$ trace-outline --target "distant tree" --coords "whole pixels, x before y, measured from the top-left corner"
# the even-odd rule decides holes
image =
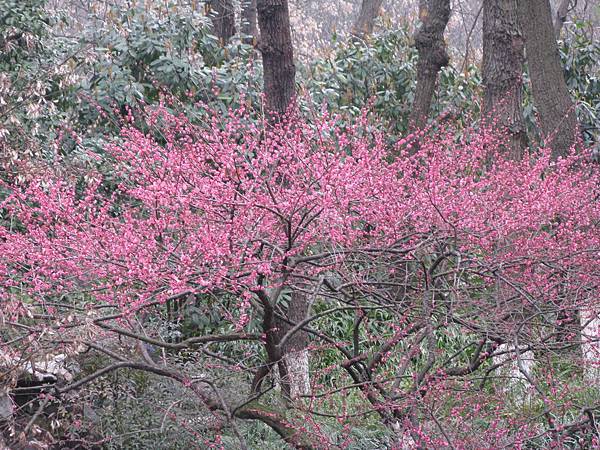
[[[287,0],[257,0],[258,21],[260,29],[260,37],[258,47],[262,55],[264,75],[264,88],[267,110],[279,116],[286,112],[295,94],[295,68],[289,16],[289,9]],[[287,344],[285,349],[294,353],[288,353],[277,363],[281,378],[287,381],[282,384],[285,397],[290,398],[300,394],[304,394],[308,388],[308,381],[309,373],[307,353],[303,350],[307,344],[305,333],[300,332]],[[274,318],[274,323],[279,333],[286,334],[290,328],[289,317],[292,316],[300,320],[308,314],[308,306],[305,296],[292,292],[289,304],[282,308],[280,317]],[[266,372],[262,371],[257,374],[255,384],[260,384]]]
[[[242,5],[242,20],[241,31],[244,36],[246,36],[247,41],[251,42],[258,37],[257,12],[257,0],[245,0]]]
[[[295,67],[290,25],[288,0],[257,0],[257,6],[258,22],[260,30],[260,36],[258,47],[262,55],[264,74],[264,92],[266,97],[267,109],[271,112],[281,114],[285,113],[295,93]]]
[[[372,34],[374,27],[375,20],[376,20],[380,13],[383,0],[362,0],[361,7],[357,18],[353,25],[352,34],[358,37],[363,37]]]
[[[486,120],[497,122],[494,124],[508,130],[510,134],[508,150],[513,158],[520,159],[526,143],[526,130],[523,115],[523,40],[518,28],[517,9],[517,0],[483,0],[483,73],[484,93],[483,112]]]
[[[217,36],[224,46],[236,32],[235,25],[235,17],[233,4],[232,0],[210,0],[207,6],[208,11],[211,16],[216,36]]]
[[[437,82],[437,76],[440,69],[448,64],[449,60],[446,44],[444,40],[444,32],[450,16],[450,0],[419,0],[419,17],[421,25],[415,34],[415,45],[419,54],[417,70],[417,87],[410,120],[412,126],[422,126],[428,117]]]
[[[539,114],[542,136],[552,148],[554,157],[565,155],[576,139],[577,120],[575,106],[572,100],[566,83],[557,45],[549,0],[518,1],[518,15],[525,43],[526,55],[531,80],[533,97]]]
[[[560,4],[557,7],[555,20],[554,24],[554,28],[556,39],[560,38],[561,31],[564,24],[567,18],[568,13],[572,3],[572,0],[561,0]],[[576,4],[576,0],[574,3]]]

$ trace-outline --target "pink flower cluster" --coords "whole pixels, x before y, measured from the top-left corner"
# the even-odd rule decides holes
[[[82,181],[54,174],[39,175],[24,185],[4,186],[12,192],[1,204],[8,219],[0,230],[0,269],[5,305],[25,295],[35,298],[81,291],[92,292],[96,300],[134,308],[151,299],[160,299],[181,292],[220,288],[241,292],[253,289],[259,276],[274,281],[285,271],[317,271],[319,266],[294,265],[292,261],[307,261],[325,254],[334,265],[351,251],[387,249],[400,246],[414,253],[436,242],[450,243],[457,252],[495,268],[503,268],[530,288],[541,292],[552,284],[547,277],[557,266],[573,272],[572,283],[596,285],[600,252],[598,170],[582,151],[552,162],[549,148],[532,151],[522,162],[503,158],[503,137],[485,130],[441,130],[434,136],[422,134],[409,135],[392,149],[366,115],[352,125],[341,125],[334,116],[308,121],[298,116],[279,124],[250,121],[242,110],[200,126],[159,106],[147,111],[148,132],[129,124],[122,129],[120,139],[105,148],[121,183],[108,196],[97,173],[90,171]],[[241,295],[240,304],[246,311],[249,299]]]

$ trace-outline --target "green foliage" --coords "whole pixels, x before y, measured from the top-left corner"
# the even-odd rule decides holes
[[[600,43],[597,39],[593,39],[586,30],[586,22],[565,23],[564,38],[559,43],[559,49],[568,87],[576,103],[579,122],[586,142],[597,142],[600,124]]]
[[[304,72],[306,91],[317,104],[325,104],[332,110],[353,115],[369,104],[377,115],[395,135],[405,132],[416,86],[416,67],[418,56],[407,29],[387,30],[367,40],[354,40],[335,42],[331,55],[313,62]],[[589,143],[596,141],[600,119],[600,78],[599,74],[600,44],[589,37],[584,23],[566,24],[564,40],[560,41],[560,52],[569,89],[577,105],[578,115],[584,138]],[[460,125],[464,125],[478,119],[481,112],[482,80],[480,69],[474,65],[468,66],[462,73],[451,65],[440,71],[438,86],[432,106],[431,117],[449,120]],[[525,88],[524,116],[531,134],[535,135],[537,131],[535,110],[531,96],[528,75],[524,72]]]
[[[481,110],[482,86],[482,77],[478,67],[474,65],[469,65],[464,72],[460,72],[452,66],[447,66],[440,71],[438,83],[438,88],[432,103],[432,116],[442,118],[460,126],[466,126],[479,117]]]
[[[199,87],[200,81],[199,70],[206,66],[213,66],[222,62],[224,50],[219,47],[216,38],[209,33],[209,23],[207,18],[193,11],[164,15],[157,11],[137,5],[124,9],[115,5],[110,12],[111,21],[101,23],[103,27],[85,39],[97,43],[95,63],[85,71],[93,75],[82,83],[81,90],[89,92],[105,111],[111,110],[114,106],[134,105],[139,101],[152,102],[157,101],[160,88],[180,96]]]
[[[356,114],[367,105],[371,104],[379,119],[385,123],[390,131],[397,135],[406,131],[416,88],[416,75],[418,55],[409,32],[405,27],[397,30],[387,30],[367,40],[354,39],[344,42],[335,42],[335,47],[330,56],[316,61],[307,69],[306,89],[317,104],[325,103],[331,110]],[[432,107],[432,116],[449,115],[451,119],[466,122],[468,117],[475,116],[480,112],[479,104],[474,100],[480,95],[481,85],[481,77],[475,66],[469,66],[464,74],[450,66],[443,69],[440,75],[438,92]]]
[[[409,33],[405,28],[395,31],[387,31],[368,40],[353,39],[346,42],[336,42],[331,56],[316,61],[308,68],[306,88],[317,104],[326,103],[329,108],[356,114],[371,101],[374,110],[397,131],[404,129],[414,94],[414,88],[416,73],[417,51],[411,46]]]
[[[0,45],[4,51],[0,55],[0,69],[4,72],[14,72],[22,68],[31,58],[32,53],[43,48],[43,38],[47,35],[50,22],[44,11],[45,0],[0,0],[0,10],[2,14],[0,18]]]
[[[96,391],[86,399],[87,411],[94,412],[84,417],[83,428],[90,434],[94,433],[108,438],[102,447],[106,449],[186,449],[199,447],[198,436],[206,426],[211,424],[211,414],[200,408],[177,384],[167,380],[144,375],[143,377],[137,371],[123,371],[114,373],[102,380],[98,381],[94,387]],[[206,439],[210,440],[207,432]]]
[[[60,11],[51,18],[44,8],[44,0],[0,0],[1,9],[7,11],[0,22],[0,40],[11,43],[0,57],[0,95],[6,104],[0,114],[0,142],[13,153],[13,159],[18,159],[23,151],[52,157],[57,152],[48,145],[60,136],[59,153],[68,154],[78,148],[103,148],[102,135],[115,131],[126,108],[159,101],[163,92],[177,97],[180,102],[179,108],[199,123],[203,122],[207,108],[223,112],[241,104],[261,110],[262,67],[253,48],[236,39],[224,48],[212,34],[210,20],[196,9],[168,4],[169,15],[159,9],[136,6],[114,6],[104,20],[99,19],[79,38],[64,38],[53,35],[59,20],[68,25]],[[415,90],[417,54],[408,29],[386,30],[366,40],[355,39],[334,42],[331,54],[299,69],[300,95],[307,95],[317,104],[325,104],[333,111],[353,116],[368,104],[389,130],[391,139],[405,132]],[[585,139],[591,143],[597,133],[600,104],[600,86],[597,62],[600,58],[600,45],[588,37],[583,23],[566,24],[564,39],[560,47],[568,84],[575,99]],[[482,85],[481,75],[477,66],[468,66],[463,74],[450,66],[441,71],[431,116],[466,123],[479,117]],[[526,87],[524,112],[531,133],[535,135],[535,110]],[[66,123],[77,131],[82,140],[78,142],[63,130]]]
[[[84,163],[89,163],[79,150],[94,148],[101,154],[105,136],[117,135],[122,115],[140,105],[160,102],[163,94],[177,98],[180,103],[177,107],[199,122],[206,117],[207,108],[223,112],[240,104],[259,105],[263,71],[252,47],[236,39],[223,48],[212,33],[210,20],[198,8],[167,3],[168,14],[159,8],[136,6],[113,6],[103,18],[86,18],[90,23],[83,33],[70,38],[57,33],[59,21],[51,18],[45,7],[45,0],[14,1],[0,0],[0,11],[8,11],[0,20],[0,44],[11,50],[0,55],[0,145],[10,151],[13,160],[20,159],[26,154],[53,159],[57,156],[74,155]],[[60,19],[61,28],[75,27],[59,10],[52,13]],[[71,130],[77,133],[77,140]]]
[[[48,154],[47,149],[40,145],[40,141],[48,141],[50,137],[49,129],[63,117],[56,104],[56,95],[62,95],[57,89],[64,87],[61,81],[65,66],[60,62],[66,51],[65,38],[52,38],[51,31],[63,18],[59,11],[52,17],[45,12],[45,0],[0,0],[0,88],[0,153],[12,160],[17,160],[24,154],[31,155]]]
[[[206,107],[224,111],[229,107],[238,107],[250,91],[258,99],[260,71],[247,70],[254,57],[253,48],[239,41],[234,41],[224,48],[212,33],[210,20],[195,8],[170,5],[169,14],[165,15],[162,11],[138,6],[126,8],[115,6],[111,11],[109,22],[101,22],[102,28],[86,37],[89,42],[97,42],[94,59],[86,61],[87,67],[79,69],[87,75],[80,84],[76,102],[80,103],[78,124],[83,127],[91,125],[111,126],[119,123],[120,116],[141,103],[150,104],[160,102],[163,93],[176,98],[181,102],[178,106],[191,117],[202,117]]]

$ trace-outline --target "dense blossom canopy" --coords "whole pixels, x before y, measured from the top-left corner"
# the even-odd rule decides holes
[[[107,147],[122,182],[106,197],[100,177],[92,171],[79,180],[46,173],[14,189],[3,205],[14,217],[2,230],[2,276],[6,300],[25,293],[32,296],[56,295],[93,288],[97,299],[133,307],[150,298],[161,298],[184,291],[223,288],[242,291],[251,288],[260,274],[275,280],[282,272],[295,269],[290,262],[309,262],[326,251],[340,261],[348,251],[398,249],[415,252],[435,243],[450,242],[466,259],[476,259],[490,270],[512,266],[512,274],[526,282],[525,288],[540,292],[552,288],[555,263],[570,271],[572,284],[595,287],[599,246],[598,170],[580,154],[552,162],[548,149],[537,149],[522,161],[500,160],[490,165],[491,157],[502,152],[502,137],[483,130],[465,132],[461,137],[448,129],[431,138],[413,134],[399,142],[392,158],[382,136],[373,129],[365,115],[355,126],[343,127],[327,116],[312,126],[299,118],[275,126],[244,121],[244,111],[233,113],[224,126],[215,119],[210,129],[201,128],[161,107],[147,112],[151,132],[143,132],[131,123],[122,130],[121,140]]]
[[[599,281],[599,170],[583,149],[554,161],[548,148],[534,149],[520,162],[505,157],[505,136],[483,129],[419,131],[390,147],[367,113],[352,125],[341,125],[337,117],[324,113],[319,119],[306,120],[297,113],[278,123],[248,120],[245,110],[231,112],[228,118],[198,125],[162,106],[146,109],[143,122],[128,116],[119,138],[105,147],[118,181],[107,182],[93,169],[65,177],[59,170],[25,176],[21,182],[4,182],[9,194],[2,203],[7,219],[0,230],[0,273],[3,316],[13,319],[32,315],[32,307],[47,305],[50,312],[61,296],[83,295],[91,309],[103,304],[119,310],[118,318],[181,294],[228,293],[234,300],[220,319],[236,329],[236,333],[198,338],[219,341],[257,339],[256,335],[238,333],[250,325],[250,317],[263,315],[263,343],[271,360],[276,361],[285,341],[267,321],[281,300],[283,290],[321,294],[341,310],[365,309],[360,317],[372,342],[381,342],[366,367],[356,339],[354,357],[332,338],[317,334],[346,356],[341,363],[385,424],[403,428],[411,437],[437,446],[446,442],[403,416],[418,402],[456,401],[454,377],[467,376],[485,364],[504,364],[520,338],[535,350],[560,347],[561,322],[572,323],[578,313],[584,321],[597,315],[595,297]],[[497,403],[475,391],[449,411],[447,419],[455,429],[454,442],[475,443],[459,419],[473,402],[489,416],[489,445],[501,438],[516,443],[540,433],[535,422],[507,422],[493,418],[504,408],[512,408],[510,395]],[[476,352],[465,354],[467,366],[447,367],[469,344],[443,364],[436,362],[435,339],[451,339],[453,325],[479,340]],[[427,361],[415,365],[414,385],[403,385],[395,367],[413,360],[423,338],[427,340]],[[265,420],[289,442],[295,442],[297,423],[277,423],[253,409],[239,410],[238,417]],[[388,308],[387,332],[368,328],[365,310]],[[589,367],[600,360],[596,348],[586,344],[583,355]],[[326,449],[328,436],[313,422],[315,439]],[[597,330],[585,330],[583,342],[595,342]],[[414,337],[396,357],[391,349]],[[552,399],[559,409],[559,395]]]

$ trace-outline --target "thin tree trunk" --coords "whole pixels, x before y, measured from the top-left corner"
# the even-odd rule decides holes
[[[575,109],[566,84],[561,64],[553,26],[549,0],[518,1],[518,16],[525,43],[526,54],[532,86],[534,102],[538,110],[543,138],[552,147],[554,157],[565,155],[575,141],[577,130],[577,121]]]
[[[517,160],[522,158],[527,139],[523,115],[523,40],[518,28],[517,7],[517,0],[483,0],[483,74],[484,94],[483,115],[490,125],[509,131],[510,137],[507,149],[511,157]]]
[[[289,17],[288,0],[256,0],[257,19],[260,30],[260,37],[257,46],[262,55],[263,67],[264,92],[266,99],[266,109],[278,117],[285,114],[295,94],[295,69]],[[304,333],[300,332],[291,338],[281,350],[282,357],[278,364],[283,396],[292,398],[307,391],[308,367],[308,357],[297,357],[296,352],[301,354],[306,348]],[[309,306],[305,297],[294,292],[285,314],[286,318],[293,323],[303,320],[307,313]],[[283,320],[277,320],[279,339],[290,329],[290,325]]]
[[[411,127],[420,127],[424,125],[429,115],[432,99],[436,88],[438,73],[441,68],[448,64],[449,59],[444,38],[444,32],[450,16],[450,0],[419,0],[419,17],[422,24],[414,36],[416,46],[419,56],[417,67],[417,83],[413,108],[410,118]]]
[[[353,25],[352,32],[353,35],[359,37],[364,37],[372,34],[374,27],[375,20],[376,20],[380,13],[383,0],[362,0],[360,11],[358,17]]]
[[[556,12],[556,16],[554,26],[554,31],[556,39],[560,38],[561,31],[564,24],[567,18],[567,16],[571,2],[571,0],[562,0],[558,7]]]
[[[216,36],[219,38],[221,45],[226,45],[236,31],[235,26],[235,14],[232,0],[212,0],[207,4],[208,12],[211,18]]]
[[[264,90],[268,112],[280,114],[285,113],[295,94],[295,69],[289,17],[288,0],[257,0],[258,23],[260,28],[260,36],[258,47],[262,55],[264,75]]]
[[[251,43],[258,37],[257,12],[257,0],[245,0],[242,6],[242,20],[241,31],[245,38],[246,42]]]

